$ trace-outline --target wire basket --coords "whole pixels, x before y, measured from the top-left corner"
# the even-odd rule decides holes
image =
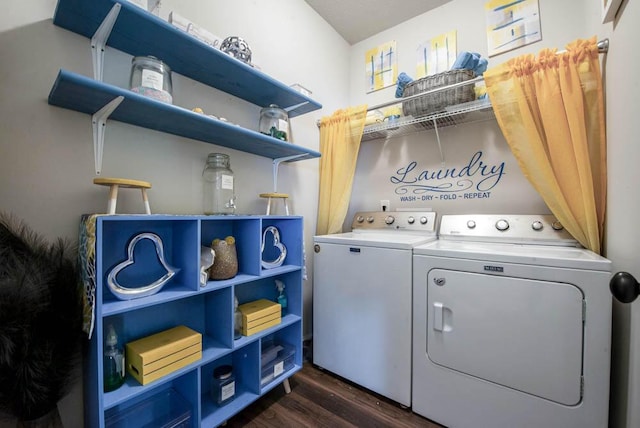
[[[442,111],[448,106],[455,105],[475,100],[474,85],[469,84],[450,89],[437,92],[423,97],[419,97],[406,101],[402,102],[403,113],[405,116],[409,115],[414,117],[418,117]],[[451,70],[425,77],[421,79],[408,83],[404,89],[403,96],[405,97],[417,94],[440,87],[468,80],[475,77],[475,73],[471,70],[462,69],[460,70]]]

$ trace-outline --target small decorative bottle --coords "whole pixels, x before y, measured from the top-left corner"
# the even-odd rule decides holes
[[[234,339],[238,339],[241,338],[242,334],[242,314],[238,308],[238,301],[237,297],[234,296]]]
[[[278,280],[275,280],[276,286],[277,291],[278,289],[278,295],[276,300],[281,306],[281,315],[283,316],[285,315],[288,302],[287,301],[287,297],[285,293],[284,294],[285,285],[282,281]]]
[[[105,340],[105,346],[103,362],[104,380],[104,391],[107,392],[112,391],[118,388],[124,383],[125,377],[124,367],[125,369],[123,349],[118,346],[118,337],[113,326],[114,325],[109,325]]]
[[[210,215],[214,215],[235,214],[234,174],[230,167],[230,160],[228,155],[219,153],[212,153],[208,155],[207,162],[202,174],[203,180],[203,192],[204,213]]]

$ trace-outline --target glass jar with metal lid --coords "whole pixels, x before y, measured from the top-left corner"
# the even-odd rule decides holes
[[[231,365],[222,365],[214,369],[211,385],[211,395],[214,402],[219,406],[221,406],[233,400],[235,396],[235,377],[233,373],[233,369]]]
[[[269,107],[262,108],[260,112],[260,116],[259,131],[262,133],[284,141],[289,141],[289,121],[287,112],[283,109],[272,103]]]
[[[132,65],[130,79],[130,89],[145,96],[161,101],[172,104],[172,89],[171,70],[169,66],[160,60],[152,56],[137,56],[132,59]]]

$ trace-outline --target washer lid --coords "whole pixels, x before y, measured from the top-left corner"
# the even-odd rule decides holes
[[[335,234],[314,236],[314,243],[329,243],[355,246],[380,247],[394,249],[411,249],[418,245],[433,241],[438,238],[434,235],[407,232],[363,231],[357,230],[357,231]]]
[[[436,241],[418,246],[414,248],[414,255],[425,255],[454,258],[524,264],[555,267],[607,271],[611,271],[611,261],[589,250],[580,248],[570,247],[518,244],[473,242],[441,240]]]

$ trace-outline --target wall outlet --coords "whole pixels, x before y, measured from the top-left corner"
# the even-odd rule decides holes
[[[390,201],[388,200],[380,200],[380,209],[383,211],[389,211],[390,209]]]

